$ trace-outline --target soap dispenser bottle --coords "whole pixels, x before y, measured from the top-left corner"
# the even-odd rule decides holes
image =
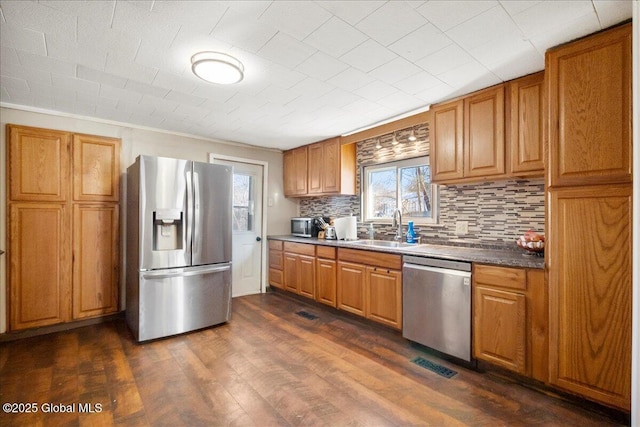
[[[406,242],[409,243],[416,243],[416,234],[414,230],[414,225],[413,221],[409,221],[408,224],[408,229],[406,235]]]

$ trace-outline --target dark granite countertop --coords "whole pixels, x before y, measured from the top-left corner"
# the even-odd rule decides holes
[[[360,244],[353,241],[343,241],[296,237],[288,235],[268,236],[268,240],[277,240],[353,249],[357,249],[390,253],[463,261],[504,266],[539,269],[544,269],[544,258],[527,254],[521,251],[505,249],[496,249],[434,244],[422,244],[413,246],[393,247],[378,247]]]

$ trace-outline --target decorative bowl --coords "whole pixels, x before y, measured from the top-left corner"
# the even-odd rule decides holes
[[[544,251],[545,243],[545,239],[544,235],[539,234],[531,230],[529,230],[526,232],[516,240],[517,245],[521,248],[529,252],[534,254],[541,255]]]

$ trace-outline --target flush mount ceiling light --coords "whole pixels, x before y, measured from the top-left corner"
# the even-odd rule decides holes
[[[239,60],[229,55],[220,52],[208,51],[195,53],[191,58],[192,68],[193,73],[200,78],[208,82],[220,84],[233,84],[241,81],[244,76],[244,66]]]

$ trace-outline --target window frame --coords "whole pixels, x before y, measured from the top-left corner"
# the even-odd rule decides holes
[[[372,171],[380,171],[384,170],[395,169],[396,173],[396,209],[402,209],[401,190],[401,171],[406,168],[422,166],[430,166],[430,160],[429,156],[423,156],[406,159],[398,160],[382,163],[370,164],[362,166],[361,173],[361,205],[362,207],[361,218],[363,222],[370,222],[382,224],[388,224],[392,223],[392,218],[388,218],[374,217],[370,216],[369,205],[370,201],[369,194],[369,173]],[[403,224],[412,221],[417,225],[434,225],[438,224],[439,214],[439,198],[438,185],[430,182],[431,190],[431,217],[414,217],[403,214]]]

